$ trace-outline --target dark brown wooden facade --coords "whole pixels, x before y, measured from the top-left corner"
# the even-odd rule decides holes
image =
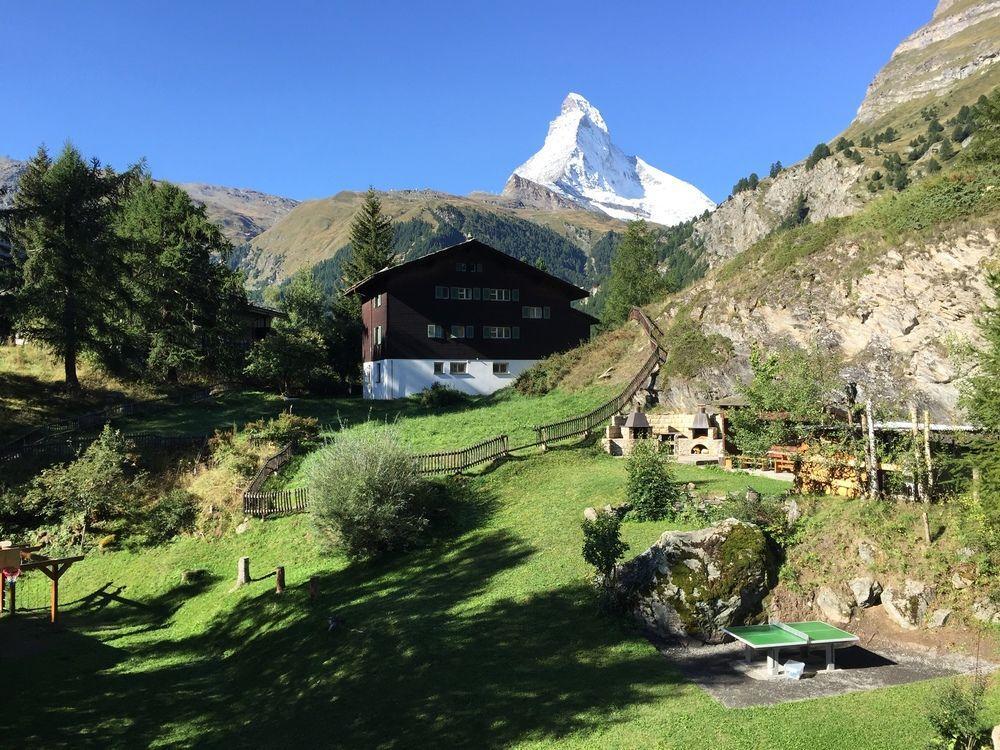
[[[429,360],[537,360],[587,341],[596,318],[572,307],[572,302],[589,296],[586,291],[476,240],[470,240],[378,273],[347,291],[358,294],[362,303],[362,356],[365,363],[384,359]]]

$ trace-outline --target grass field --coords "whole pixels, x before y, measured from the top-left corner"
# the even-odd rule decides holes
[[[210,541],[188,538],[142,553],[115,552],[92,556],[65,575],[63,598],[69,602],[110,582],[138,606],[112,604],[102,610],[68,608],[65,630],[40,636],[42,623],[0,621],[7,638],[2,654],[17,648],[21,658],[4,659],[4,678],[19,691],[4,715],[5,737],[25,746],[210,746],[477,747],[844,748],[924,748],[931,728],[922,717],[934,685],[921,684],[767,708],[726,710],[693,685],[685,683],[649,643],[625,625],[596,613],[580,551],[582,507],[622,500],[624,463],[586,447],[510,461],[464,483],[466,497],[435,524],[433,539],[407,554],[370,564],[353,564],[317,549],[306,515],[254,524],[247,534]],[[782,483],[697,468],[680,468],[680,478],[711,492],[754,487],[771,492]],[[249,554],[258,577],[280,563],[287,567],[289,590],[280,598],[271,592],[271,578],[231,592],[236,558]],[[640,552],[666,527],[663,523],[627,523],[624,531],[632,553]],[[46,591],[38,575],[21,583],[19,598],[24,606],[44,606]],[[320,599],[310,606],[304,584],[313,573],[320,576]],[[180,571],[197,568],[207,571],[202,583],[179,585]],[[996,692],[989,694],[990,717],[1000,717]],[[329,632],[327,618],[336,613],[345,623]]]

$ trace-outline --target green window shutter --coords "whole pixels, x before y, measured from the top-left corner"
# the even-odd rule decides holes
[[[512,289],[511,292],[511,300],[516,302],[519,301],[519,289]]]
[[[477,287],[473,289],[473,299],[477,301],[481,300],[482,295],[481,294],[481,288]]]
[[[549,306],[545,306],[543,309],[543,318],[546,319],[550,319],[551,312],[551,308]]]
[[[518,326],[514,326],[511,330],[511,335],[513,339],[519,339],[520,337],[520,329]]]

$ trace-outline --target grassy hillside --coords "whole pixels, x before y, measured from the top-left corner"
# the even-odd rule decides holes
[[[6,675],[25,694],[46,694],[30,709],[6,713],[6,732],[24,743],[50,746],[130,745],[281,746],[294,734],[297,744],[354,747],[442,746],[737,748],[922,748],[931,732],[923,714],[934,685],[925,683],[774,707],[729,712],[680,676],[649,642],[621,624],[597,615],[581,556],[580,510],[586,505],[622,499],[623,462],[579,448],[510,463],[466,484],[466,499],[452,509],[427,546],[374,564],[353,564],[317,549],[306,516],[254,524],[249,532],[210,542],[191,538],[139,554],[116,552],[90,557],[64,577],[64,598],[70,602],[111,582],[128,602],[68,610],[65,630],[50,635],[25,623],[6,630],[4,649],[17,648],[21,657],[7,661]],[[685,467],[680,476],[709,492],[752,485],[773,492],[781,483]],[[233,567],[240,555],[250,555],[255,576],[285,564],[290,590],[275,597],[270,578],[232,592]],[[625,534],[633,555],[653,541],[666,524],[626,523]],[[27,577],[19,586],[24,606],[44,606],[44,581]],[[320,600],[310,605],[305,584],[309,575],[319,575]],[[181,570],[204,569],[201,583],[179,584]],[[987,697],[990,717],[1000,717],[1000,702],[995,691]],[[326,621],[333,614],[344,622],[331,632]]]

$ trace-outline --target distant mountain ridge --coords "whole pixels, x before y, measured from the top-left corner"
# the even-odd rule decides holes
[[[626,155],[612,140],[607,125],[598,109],[580,94],[570,93],[563,101],[559,115],[551,122],[542,148],[512,173],[503,191],[504,196],[522,199],[525,204],[553,208],[569,202],[590,210],[598,211],[620,220],[644,219],[664,225],[675,225],[712,210],[716,205],[697,188],[650,165],[639,157]]]

